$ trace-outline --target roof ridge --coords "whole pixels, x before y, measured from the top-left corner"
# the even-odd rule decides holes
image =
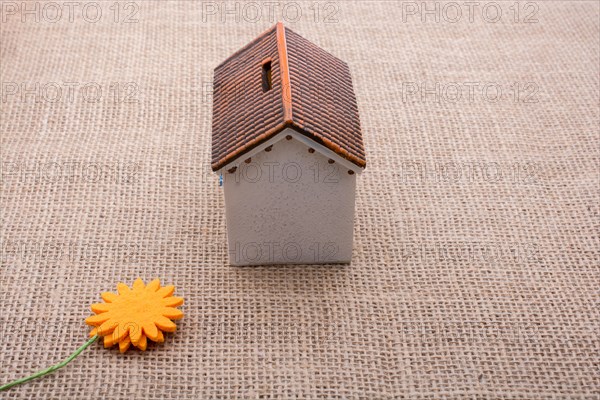
[[[286,30],[282,22],[278,22],[276,25],[277,33],[277,43],[279,59],[282,90],[283,118],[283,124],[289,124],[293,122],[291,87],[290,71],[288,59],[288,53],[286,37]]]

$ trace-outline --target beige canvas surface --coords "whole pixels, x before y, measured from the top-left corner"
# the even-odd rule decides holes
[[[177,294],[185,298],[185,317],[164,344],[122,354],[96,344],[59,372],[2,393],[0,398],[189,399],[244,399],[295,398],[384,399],[411,398],[595,399],[600,392],[598,290],[599,286],[599,6],[597,2],[480,2],[471,13],[465,3],[348,1],[332,2],[229,3],[180,1],[76,2],[71,11],[64,3],[3,2],[0,26],[1,120],[1,214],[2,266],[0,270],[0,384],[61,361],[87,339],[89,306],[119,282],[158,277],[177,286]],[[367,154],[367,170],[358,178],[353,263],[348,266],[302,266],[235,268],[228,266],[223,193],[210,171],[211,95],[212,68],[278,20],[348,63],[354,80]]]

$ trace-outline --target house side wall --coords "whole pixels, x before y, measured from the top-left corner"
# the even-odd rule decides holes
[[[263,151],[255,155],[249,164],[242,163],[235,172],[223,174],[230,263],[234,265],[350,263],[352,254],[353,227],[356,175],[349,175],[347,169],[337,163],[329,164],[328,159],[318,152],[310,153],[306,145],[294,139],[290,140],[284,139],[274,144],[271,152]]]

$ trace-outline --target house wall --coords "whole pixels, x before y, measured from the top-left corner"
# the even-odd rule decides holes
[[[350,263],[352,254],[353,227],[356,175],[348,175],[348,169],[338,163],[328,164],[328,158],[318,152],[309,153],[307,145],[295,139],[289,140],[283,139],[274,144],[271,152],[262,151],[254,155],[248,164],[241,162],[234,173],[223,172],[230,264],[236,265]]]

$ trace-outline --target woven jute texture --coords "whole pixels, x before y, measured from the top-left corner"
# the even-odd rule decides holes
[[[472,10],[462,2],[274,2],[237,3],[173,1],[43,3],[3,1],[0,25],[2,208],[2,267],[0,271],[0,384],[61,361],[87,339],[89,306],[118,283],[159,277],[186,299],[177,332],[144,352],[131,350],[124,355],[96,344],[59,372],[0,394],[4,398],[185,399],[313,399],[482,398],[527,399],[599,398],[599,289],[599,6],[597,2],[480,2]],[[229,267],[223,193],[210,169],[211,84],[213,67],[279,20],[350,65],[360,111],[368,166],[357,180],[354,255],[350,266]]]

